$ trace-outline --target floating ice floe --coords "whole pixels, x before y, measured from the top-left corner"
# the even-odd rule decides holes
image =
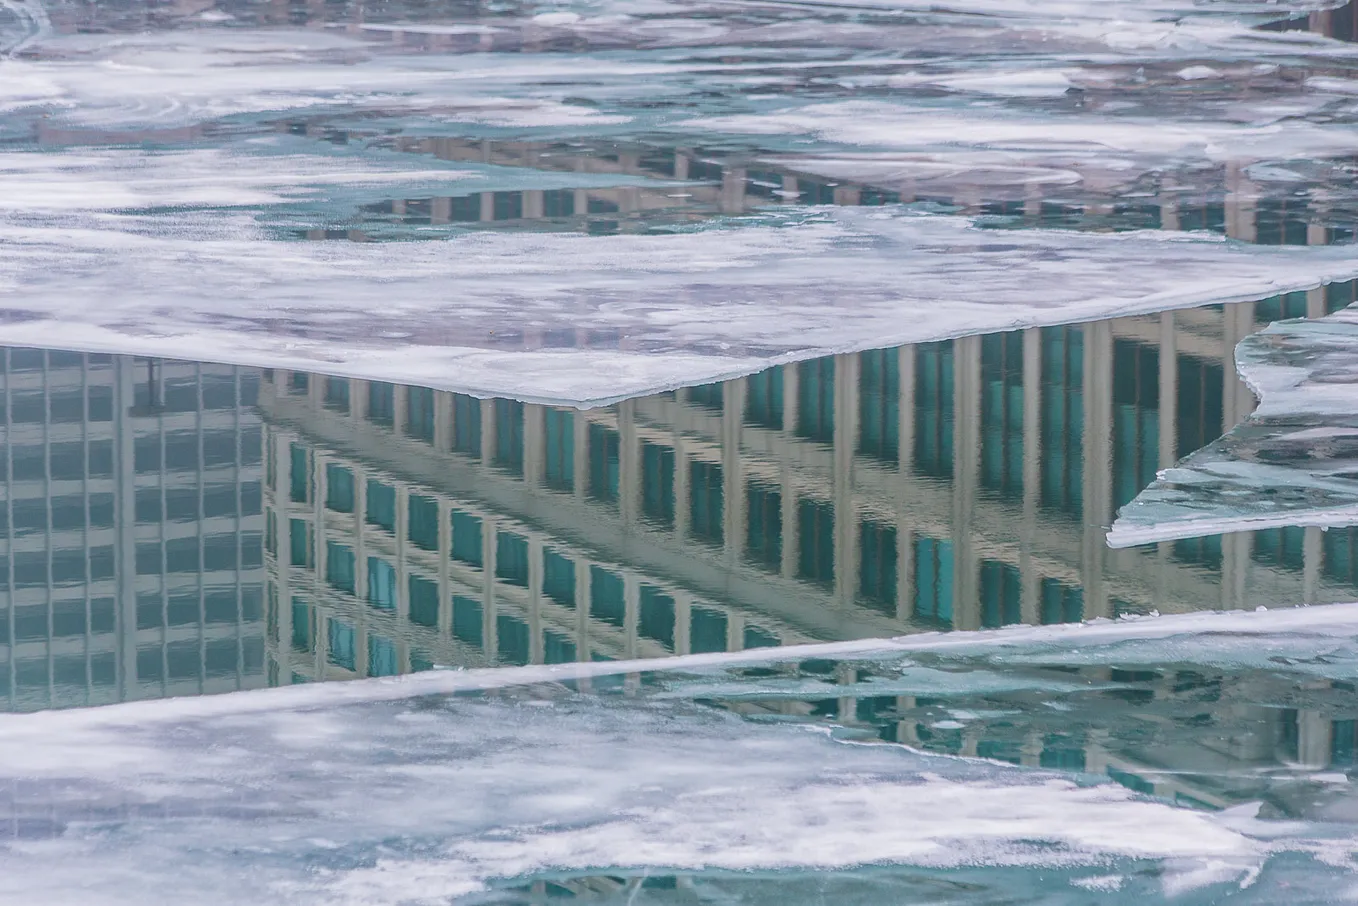
[[[1287,612],[1205,615],[820,646],[679,658],[667,663],[592,663],[478,671],[438,671],[406,677],[116,705],[97,709],[0,716],[0,829],[0,895],[14,902],[128,904],[144,901],[145,891],[207,906],[264,901],[285,904],[435,903],[508,884],[599,873],[626,878],[669,872],[828,872],[873,867],[890,884],[890,866],[969,873],[1025,888],[1040,874],[1047,891],[1096,886],[1118,903],[1167,894],[1214,899],[1244,886],[1263,896],[1297,897],[1354,882],[1349,856],[1358,845],[1348,825],[1259,819],[1250,806],[1215,813],[1179,807],[1094,778],[838,741],[822,730],[750,722],[673,697],[580,695],[558,681],[621,672],[690,670],[797,657],[986,649],[1039,656],[1138,639],[1161,646],[1176,638],[1208,651],[1232,634],[1266,655],[1278,637],[1354,634],[1358,606],[1344,605]]]
[[[1358,309],[1350,307],[1320,319],[1280,321],[1243,340],[1236,349],[1237,370],[1261,401],[1254,413],[1220,439],[1160,473],[1155,481],[1121,510],[1107,537],[1109,545],[1117,547],[1211,534],[1287,526],[1344,526],[1358,524]]]
[[[904,209],[791,209],[755,222],[739,218],[669,235],[471,234],[440,242],[355,244],[265,242],[248,218],[188,213],[178,216],[0,217],[0,343],[171,357],[311,371],[552,403],[589,405],[752,372],[778,362],[977,333],[1258,298],[1358,276],[1358,260],[1340,247],[1258,248],[1196,234],[1149,232],[1114,234],[978,230],[965,218],[916,214]]]

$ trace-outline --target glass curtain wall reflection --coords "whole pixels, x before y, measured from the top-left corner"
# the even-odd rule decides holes
[[[264,595],[261,424],[255,404],[260,374],[249,369],[15,348],[3,350],[3,526],[3,582],[0,586],[0,707],[17,710],[88,705],[142,698],[249,688],[264,684],[263,603]]]

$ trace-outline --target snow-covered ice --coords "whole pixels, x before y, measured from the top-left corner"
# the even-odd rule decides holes
[[[1345,861],[1358,842],[1346,826],[1258,819],[1250,807],[1215,813],[1178,807],[1093,778],[844,742],[814,728],[753,723],[670,696],[586,696],[549,680],[657,668],[655,662],[432,673],[411,677],[0,717],[0,828],[11,828],[0,858],[0,891],[15,901],[106,904],[141,902],[147,890],[200,903],[436,903],[506,882],[573,873],[822,870],[886,864],[1043,874],[1048,889],[1116,873],[1129,878],[1127,896],[1179,894],[1211,896],[1257,883],[1275,893],[1271,863],[1305,858],[1313,890],[1353,882]],[[1330,632],[1330,639],[1353,638],[1357,605],[1274,613],[1186,617],[876,642],[878,657],[970,646],[1049,659],[1061,650],[1085,652],[1138,639],[1147,644],[1195,641],[1208,662],[1215,645],[1237,641],[1266,654],[1276,639]],[[752,653],[677,658],[669,673],[761,661]],[[801,648],[800,656],[872,655],[869,643]],[[791,653],[763,651],[764,664]]]
[[[776,362],[982,332],[1249,299],[1358,276],[1358,264],[1344,248],[1257,248],[1193,234],[980,230],[963,218],[890,211],[832,208],[793,211],[750,224],[737,219],[670,235],[615,236],[604,242],[580,235],[479,233],[447,242],[349,245],[261,242],[256,225],[241,217],[183,215],[180,219],[113,214],[37,221],[0,216],[0,295],[5,299],[0,343],[42,346],[58,335],[66,348],[284,367],[549,402],[593,404],[751,372]],[[535,348],[534,333],[564,328],[614,336],[603,348]],[[823,281],[833,269],[837,292],[827,295]]]

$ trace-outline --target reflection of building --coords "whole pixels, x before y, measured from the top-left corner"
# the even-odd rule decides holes
[[[417,662],[526,662],[640,656],[897,633],[927,626],[975,628],[1106,616],[1350,598],[1355,577],[1346,533],[1282,529],[1111,552],[1103,541],[1111,516],[1157,472],[1247,414],[1253,402],[1229,363],[1237,339],[1279,314],[1316,313],[1350,302],[1355,287],[1347,284],[1264,301],[986,336],[825,358],[585,412],[281,371],[262,384],[271,474],[265,493],[277,607],[271,610],[271,638],[281,668],[300,677],[324,674],[327,643],[343,651],[340,667],[354,673],[411,669]]]
[[[760,697],[757,690],[723,706],[746,715],[798,720],[829,720],[872,738],[930,751],[1050,769],[1104,774],[1136,791],[1195,806],[1226,808],[1246,802],[1263,802],[1272,816],[1312,817],[1351,798],[1346,786],[1309,780],[1308,773],[1328,768],[1349,769],[1355,767],[1355,726],[1349,686],[1268,671],[1224,672],[1190,659],[1187,663],[1137,666],[1134,670],[1101,665],[1065,668],[1006,665],[1006,675],[1015,685],[960,694],[964,681],[936,696],[833,696],[836,684],[894,680],[892,672],[872,663],[822,662],[777,665],[772,669],[783,678],[801,677],[800,688],[814,688],[822,680],[821,695]],[[942,664],[950,671],[987,670],[984,659],[949,659]],[[1051,688],[1064,688],[1060,709],[1050,708]]]
[[[0,588],[0,707],[28,710],[263,686],[261,533],[258,417],[252,408],[258,376],[242,369],[24,349],[4,349],[4,532],[2,544],[6,581]]]

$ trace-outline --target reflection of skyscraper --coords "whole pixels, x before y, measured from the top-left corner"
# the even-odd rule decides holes
[[[984,628],[1019,622],[1054,623],[1157,609],[1163,612],[1350,597],[1351,584],[1314,531],[1247,534],[1124,551],[1108,551],[1102,536],[1115,511],[1153,475],[1249,412],[1253,401],[1229,365],[1236,340],[1282,312],[1318,313],[1350,301],[1353,285],[1261,301],[864,352],[776,367],[750,377],[579,411],[296,373],[275,373],[263,385],[271,475],[264,494],[270,521],[271,639],[280,668],[303,677],[411,670],[420,663],[546,662],[732,649],[797,640],[878,636],[937,626]]]
[[[5,349],[3,383],[5,414],[4,584],[0,592],[0,704],[11,709],[61,707],[260,686],[264,683],[261,620],[263,585],[259,468],[260,428],[253,406],[258,374],[228,367],[25,349]]]

